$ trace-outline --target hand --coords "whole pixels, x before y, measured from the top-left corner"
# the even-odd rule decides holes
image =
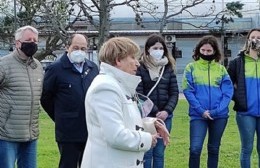
[[[164,122],[168,116],[168,113],[165,111],[159,111],[156,115],[156,117],[163,120]]]
[[[159,138],[159,135],[157,134],[153,134],[152,137],[152,147],[151,145],[152,148],[156,146],[157,142],[157,138]]]
[[[164,142],[164,144],[165,146],[169,144],[170,140],[170,135],[163,121],[159,119],[158,118],[155,122],[155,127],[157,131],[160,136],[160,138],[162,138]]]
[[[210,116],[210,112],[207,110],[203,113],[202,117],[206,119],[213,120],[215,120]]]

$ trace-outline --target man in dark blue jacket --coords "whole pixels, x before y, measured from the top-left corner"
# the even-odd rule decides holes
[[[45,72],[41,101],[41,105],[55,123],[55,131],[56,139],[61,157],[60,156],[59,168],[75,168],[80,165],[88,134],[86,124],[84,100],[85,100],[85,95],[92,81],[98,73],[98,67],[94,62],[87,60],[87,39],[84,35],[78,34],[74,34],[68,39],[67,52],[58,60],[48,66]]]

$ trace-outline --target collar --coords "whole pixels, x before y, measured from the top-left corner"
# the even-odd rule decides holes
[[[36,69],[38,66],[33,57],[28,57],[28,59],[24,60],[23,58],[22,60],[20,56],[19,58],[20,52],[19,54],[18,49],[15,49],[12,54],[17,61],[22,64],[26,66],[30,66],[32,69]]]
[[[245,54],[244,56],[246,60],[250,60],[255,62],[256,60],[258,62],[260,60],[257,56],[257,59],[256,59],[248,54]]]
[[[209,61],[205,60],[201,58],[198,60],[196,61],[202,64],[208,64],[206,65],[210,64],[215,63],[215,60]]]
[[[141,81],[141,77],[140,76],[132,75],[121,70],[115,67],[103,62],[101,62],[100,67],[100,73],[102,74],[109,75],[116,79],[124,88],[125,90],[131,94],[131,96],[133,96],[135,95],[137,86],[140,82]]]

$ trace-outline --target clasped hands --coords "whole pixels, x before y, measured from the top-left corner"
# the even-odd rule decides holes
[[[203,114],[202,117],[206,119],[213,120],[214,120],[211,116],[210,112],[208,111],[210,110],[206,110]]]
[[[157,119],[154,123],[157,133],[157,134],[152,135],[152,147],[154,147],[155,146],[157,142],[157,138],[162,138],[165,146],[169,144],[170,140],[170,135],[164,123],[161,119]]]

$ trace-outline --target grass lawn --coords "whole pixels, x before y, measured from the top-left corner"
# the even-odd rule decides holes
[[[180,100],[177,107],[175,111],[175,116],[173,122],[173,128],[171,134],[171,144],[167,147],[165,160],[166,168],[183,168],[188,167],[189,145],[189,118],[187,114],[188,106],[186,100]],[[58,168],[59,154],[55,140],[54,135],[54,125],[50,118],[49,118],[45,112],[41,112],[40,117],[40,135],[38,147],[38,168]],[[220,151],[219,168],[236,168],[240,167],[239,162],[240,144],[239,135],[237,127],[235,120],[235,112],[232,110],[230,110],[230,116],[227,127],[224,133],[222,140],[221,150]],[[205,141],[203,150],[201,158],[201,168],[206,168],[207,156],[206,146],[207,138]],[[251,167],[253,168],[257,168],[257,156],[256,151],[254,146]]]

